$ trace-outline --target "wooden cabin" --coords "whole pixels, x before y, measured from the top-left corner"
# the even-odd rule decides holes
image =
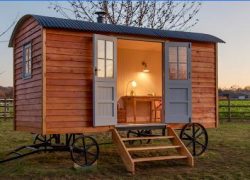
[[[218,127],[218,96],[217,92],[218,84],[218,43],[224,43],[221,39],[208,34],[150,29],[81,21],[34,15],[25,15],[18,22],[11,36],[9,47],[13,47],[15,113],[14,124],[15,130],[43,134],[81,133],[91,131],[107,130],[111,127],[121,124],[139,124],[162,123],[177,125],[191,122],[198,122],[209,128]]]

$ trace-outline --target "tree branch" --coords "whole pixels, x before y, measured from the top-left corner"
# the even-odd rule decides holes
[[[95,22],[95,12],[100,10],[106,12],[106,23],[113,24],[120,24],[130,26],[143,27],[160,29],[177,30],[185,30],[189,29],[194,26],[199,22],[197,18],[195,18],[199,11],[201,6],[201,2],[178,2],[171,0],[164,1],[150,0],[142,0],[138,1],[126,0],[117,1],[113,0],[110,1],[106,0],[98,0],[100,1],[90,0],[85,1],[83,0],[77,0],[75,1],[68,1],[70,6],[69,8],[64,7],[57,3],[52,3],[54,10],[62,15],[67,18],[70,18],[69,14],[75,16],[75,19],[79,19],[86,20],[91,22]]]

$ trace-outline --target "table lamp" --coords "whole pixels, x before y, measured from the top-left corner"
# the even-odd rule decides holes
[[[137,84],[138,83],[134,80],[132,80],[128,82],[126,89],[126,94],[127,96],[127,92],[129,84],[131,84],[132,90],[131,88],[130,95],[133,96],[134,96],[135,92],[134,93],[134,88],[136,88]]]

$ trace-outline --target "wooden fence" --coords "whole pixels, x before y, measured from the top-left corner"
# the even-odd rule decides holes
[[[232,99],[228,97],[219,100],[219,118],[221,119],[225,119],[229,121],[230,121],[233,119],[239,119],[246,120],[250,120],[250,99],[242,100],[236,99]],[[13,118],[13,99],[0,99],[0,120],[6,120],[12,118]]]
[[[228,98],[220,99],[219,104],[219,118],[222,119],[226,119],[229,121],[231,121],[233,119],[250,120],[250,100],[248,99],[240,99],[242,100],[236,99],[231,99],[230,97],[226,97]]]
[[[13,99],[0,99],[0,120],[6,120],[10,118],[13,118]]]

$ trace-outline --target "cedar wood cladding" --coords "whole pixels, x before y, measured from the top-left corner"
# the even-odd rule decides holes
[[[72,127],[75,132],[82,132],[82,127],[92,127],[92,80],[93,76],[92,71],[92,34],[80,32],[73,32],[61,30],[47,30],[46,52],[47,62],[47,113],[46,124],[48,133],[63,132],[72,132]],[[208,127],[215,127],[216,115],[216,98],[215,53],[215,44],[211,43],[204,43],[192,42],[192,101],[193,121],[201,123]]]
[[[82,127],[92,127],[92,109],[93,105],[92,100],[92,85],[93,81],[92,62],[92,35],[81,32],[74,32],[59,30],[53,30],[47,29],[46,32],[46,88],[46,103],[46,133],[56,133],[60,132],[67,133],[82,133],[83,131]]]
[[[216,115],[216,44],[210,43],[201,43],[193,42],[192,45],[192,118],[193,122],[201,123],[207,127],[215,127],[217,118]]]
[[[42,28],[35,19],[31,17],[22,24],[18,31],[15,35],[14,44],[14,64],[14,96],[15,100],[14,104],[15,110],[15,130],[26,131],[36,133],[41,133],[42,129],[42,67]],[[22,78],[22,71],[23,49],[23,45],[28,43],[32,43],[32,78],[24,80]]]
[[[46,97],[44,108],[46,108],[44,126],[42,124],[42,43],[42,32],[41,28],[33,18],[31,18],[24,22],[15,38],[14,54],[15,68],[15,76],[16,118],[16,130],[21,130],[31,132],[42,133],[42,127],[46,127],[43,131],[44,134],[62,133],[82,133],[85,127],[92,127],[92,106],[93,108],[92,97],[93,70],[92,63],[92,33],[53,29],[46,29],[45,33],[46,37],[45,48],[46,59],[45,82],[46,87],[44,88]],[[207,127],[215,127],[216,121],[216,43],[210,43],[192,42],[192,110],[193,122],[197,122],[201,123]],[[21,80],[22,45],[32,40],[32,78],[28,80]]]

